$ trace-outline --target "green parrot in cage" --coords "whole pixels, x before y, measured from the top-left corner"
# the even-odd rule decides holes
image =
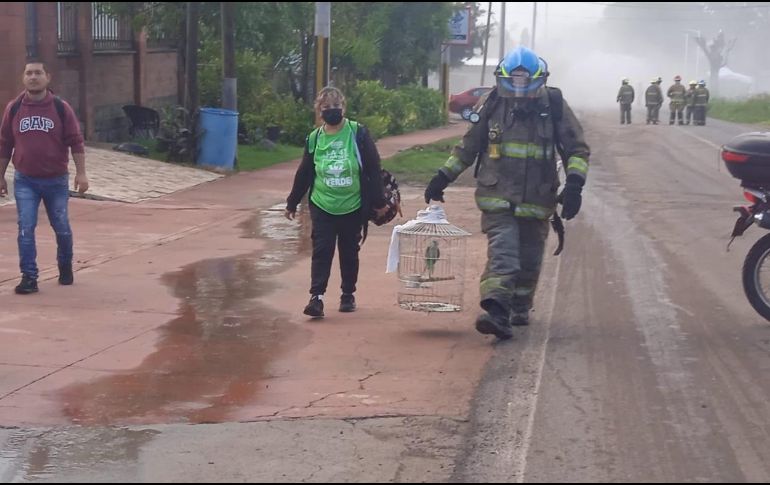
[[[426,248],[425,253],[425,271],[427,271],[429,278],[432,278],[436,263],[440,257],[440,251],[438,245],[438,241],[433,240],[430,245]]]

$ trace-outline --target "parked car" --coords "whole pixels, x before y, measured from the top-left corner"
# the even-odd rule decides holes
[[[463,119],[468,120],[470,115],[472,112],[474,107],[481,97],[492,89],[492,87],[475,87],[457,94],[450,95],[449,102],[449,111],[461,115]]]

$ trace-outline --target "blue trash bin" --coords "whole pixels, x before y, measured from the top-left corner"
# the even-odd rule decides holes
[[[233,170],[237,152],[238,132],[238,112],[216,108],[200,108],[199,127],[202,132],[200,139],[197,163],[200,165],[223,168],[229,170]]]

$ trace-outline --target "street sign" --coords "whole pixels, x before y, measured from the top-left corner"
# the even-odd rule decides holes
[[[459,10],[452,15],[449,22],[449,37],[445,44],[456,45],[466,45],[470,44],[471,10],[469,7]]]

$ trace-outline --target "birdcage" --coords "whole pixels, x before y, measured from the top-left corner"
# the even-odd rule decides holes
[[[392,263],[395,259],[394,249],[397,254],[397,272],[400,283],[398,293],[398,302],[401,308],[414,311],[435,312],[448,312],[461,311],[463,302],[466,249],[466,241],[470,233],[449,223],[446,219],[443,208],[439,206],[430,206],[427,210],[419,211],[417,218],[395,229],[389,257],[389,270],[392,270]]]

